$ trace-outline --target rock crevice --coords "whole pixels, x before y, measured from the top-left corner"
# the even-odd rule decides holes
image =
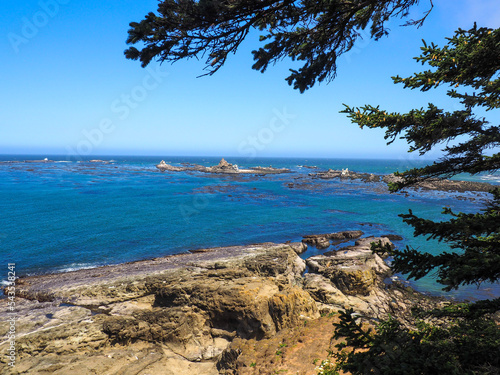
[[[110,374],[123,372],[125,368],[134,368],[137,374],[243,374],[250,364],[241,362],[248,356],[250,342],[272,344],[277,336],[286,340],[308,324],[312,330],[322,314],[350,307],[368,316],[382,317],[409,309],[408,298],[396,287],[388,288],[383,281],[389,273],[389,268],[379,256],[371,253],[370,242],[391,243],[387,238],[358,238],[363,234],[357,230],[331,234],[304,237],[304,243],[267,244],[212,249],[176,256],[101,268],[20,279],[19,286],[18,320],[17,363],[12,370],[1,358],[2,373],[39,373],[48,371],[55,374],[80,373]],[[299,256],[306,247],[305,243],[313,243],[321,237],[331,241],[356,240],[354,245],[303,260]],[[7,305],[0,301],[0,309],[6,313]],[[304,276],[306,261],[309,271]],[[4,350],[7,343],[2,343],[0,350]],[[276,353],[284,352],[278,345]]]

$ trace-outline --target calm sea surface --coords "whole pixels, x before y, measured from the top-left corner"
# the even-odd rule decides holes
[[[300,241],[303,235],[349,230],[362,230],[367,235],[399,234],[405,238],[396,244],[401,247],[407,245],[436,254],[447,249],[442,243],[412,237],[412,231],[397,215],[412,209],[415,214],[440,221],[442,207],[448,206],[458,211],[473,212],[484,206],[485,193],[450,194],[443,192],[424,192],[405,194],[389,194],[383,184],[310,179],[307,174],[317,171],[303,166],[317,166],[319,170],[348,168],[353,171],[385,174],[423,165],[415,161],[393,160],[317,159],[262,159],[225,158],[241,167],[261,166],[288,167],[293,173],[260,177],[211,175],[198,172],[160,172],[154,167],[161,159],[174,164],[188,162],[209,165],[217,164],[220,158],[140,157],[108,156],[98,158],[111,161],[107,164],[65,159],[60,156],[0,155],[0,237],[0,268],[4,264],[5,272],[0,271],[0,279],[7,277],[7,263],[15,262],[18,275],[27,275],[66,271],[182,253],[193,249],[264,242]],[[485,286],[478,290],[472,286],[453,293],[456,298],[481,298],[500,295],[500,287],[496,284]],[[411,285],[422,291],[439,294],[441,289],[430,277]],[[499,183],[500,175],[481,175],[464,179]],[[7,163],[14,160],[41,159],[46,157],[57,162],[51,163]],[[311,247],[304,258],[321,252]]]

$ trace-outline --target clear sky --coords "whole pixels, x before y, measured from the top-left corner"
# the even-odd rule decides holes
[[[458,28],[470,28],[476,20],[479,26],[500,27],[500,7],[497,0],[434,0],[435,8],[422,28],[400,27],[402,20],[392,20],[390,35],[377,42],[367,39],[359,41],[354,50],[339,59],[337,78],[329,84],[317,85],[302,95],[284,81],[292,62],[286,60],[262,73],[252,70],[252,50],[258,47],[258,32],[254,33],[220,71],[211,77],[195,78],[202,73],[203,63],[195,60],[160,65],[152,62],[149,69],[143,69],[138,62],[125,59],[123,54],[129,21],[141,21],[147,12],[156,10],[158,1],[88,1],[64,0],[20,1],[4,0],[0,6],[0,33],[1,75],[0,154],[11,153],[105,155],[186,155],[411,158],[403,141],[386,147],[382,131],[356,128],[340,111],[344,102],[351,105],[375,104],[392,111],[402,111],[426,105],[431,101],[450,110],[457,109],[456,104],[444,95],[445,89],[427,93],[405,90],[389,78],[394,75],[408,76],[422,67],[411,58],[419,54],[422,39],[440,44]],[[423,0],[413,11],[415,19],[428,8],[428,1]]]

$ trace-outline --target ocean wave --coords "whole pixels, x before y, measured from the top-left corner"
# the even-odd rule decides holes
[[[493,175],[490,174],[490,175],[483,176],[482,175],[481,180],[485,181],[492,182],[500,183],[500,176],[498,175]]]
[[[38,276],[43,275],[49,273],[63,273],[81,270],[84,269],[91,269],[100,267],[103,264],[80,263],[73,263],[71,264],[65,265],[60,267],[54,268],[48,272],[29,272],[23,275],[23,277],[27,277]],[[8,281],[4,280],[3,280],[1,281],[2,285]],[[4,284],[7,285],[9,284]]]
[[[99,267],[99,265],[86,263],[74,263],[64,267],[56,269],[55,272],[58,273],[62,273],[75,271],[85,269],[91,269]]]

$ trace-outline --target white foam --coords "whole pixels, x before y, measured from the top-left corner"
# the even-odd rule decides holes
[[[498,175],[494,175],[488,174],[490,175],[483,176],[482,175],[481,180],[484,180],[492,182],[500,182],[500,176]]]
[[[73,263],[75,264],[71,264],[66,267],[58,269],[56,272],[58,273],[62,273],[75,271],[84,269],[88,269],[97,268],[98,266],[99,265],[84,263],[85,264]]]

